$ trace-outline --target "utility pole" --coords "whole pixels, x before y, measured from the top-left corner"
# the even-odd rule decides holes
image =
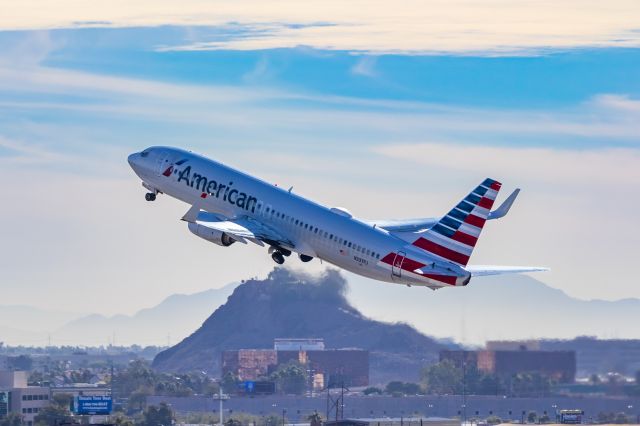
[[[463,389],[462,391],[463,395],[463,407],[462,405],[463,413],[463,424],[467,423],[466,422],[466,404],[467,406],[466,399],[466,352],[467,351],[463,352]]]
[[[223,411],[223,401],[226,400],[230,399],[228,395],[224,395],[222,392],[222,383],[220,383],[218,397],[214,396],[214,402],[216,399],[219,403],[219,422],[220,426],[224,426]]]

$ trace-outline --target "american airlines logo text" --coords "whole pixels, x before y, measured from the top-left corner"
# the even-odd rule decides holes
[[[226,184],[221,184],[195,172],[191,174],[191,166],[187,166],[186,168],[178,172],[178,183],[183,182],[190,187],[198,189],[204,193],[222,200],[251,212],[255,214],[255,209],[257,202],[257,198],[247,194],[232,187],[233,181]]]

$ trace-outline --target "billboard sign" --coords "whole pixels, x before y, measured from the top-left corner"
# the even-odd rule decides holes
[[[108,395],[99,395],[81,396],[81,395],[74,398],[74,413],[81,415],[109,415],[112,411],[112,397]]]
[[[4,417],[5,416],[9,413],[10,405],[10,392],[8,391],[0,391],[0,418]]]

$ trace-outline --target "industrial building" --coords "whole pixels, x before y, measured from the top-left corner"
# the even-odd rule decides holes
[[[440,361],[449,360],[459,368],[474,366],[481,371],[494,374],[500,377],[509,377],[519,373],[536,373],[553,379],[561,383],[571,383],[575,381],[576,371],[576,351],[551,351],[539,350],[535,341],[528,342],[488,342],[486,350],[473,351],[457,350],[440,351]]]
[[[274,349],[244,349],[223,351],[221,362],[223,376],[230,372],[236,376],[242,381],[255,381],[265,377],[277,369],[280,365],[295,361],[305,366],[309,376],[309,382],[314,389],[321,389],[327,386],[343,384],[355,387],[369,385],[369,352],[361,349],[326,349],[322,339],[274,339]]]

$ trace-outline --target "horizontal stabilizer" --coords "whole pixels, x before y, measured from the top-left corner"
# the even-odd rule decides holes
[[[469,265],[464,268],[469,272],[470,272],[472,277],[478,276],[482,276],[497,275],[518,273],[531,272],[537,272],[548,271],[550,268],[540,267],[516,266],[501,266],[479,265]]]

